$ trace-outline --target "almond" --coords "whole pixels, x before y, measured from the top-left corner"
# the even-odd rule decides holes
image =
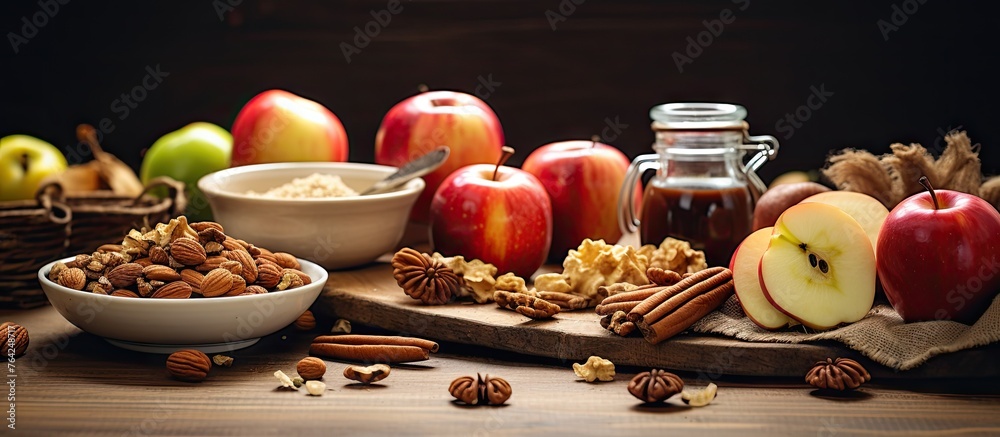
[[[305,380],[315,380],[322,379],[326,372],[327,367],[324,361],[315,357],[305,357],[297,363],[297,374]]]
[[[220,255],[216,256],[208,257],[205,262],[195,267],[198,272],[206,273],[221,266],[221,263],[228,261],[226,257]]]
[[[233,274],[232,277],[232,285],[229,291],[224,295],[229,296],[236,296],[241,294],[245,292],[246,286],[246,282],[241,276]]]
[[[87,277],[83,270],[79,268],[74,267],[63,270],[59,275],[57,282],[61,285],[65,287],[77,290],[83,290],[87,282]]]
[[[277,260],[274,254],[269,252],[263,252],[254,258],[259,265],[261,261],[267,261],[276,265],[277,265]]]
[[[223,246],[228,250],[242,250],[246,251],[245,241],[242,245],[241,242],[243,240],[238,240],[231,237],[227,237],[225,241],[222,242]]]
[[[149,258],[152,264],[165,265],[169,265],[169,257],[165,249],[159,246],[155,246],[149,249]]]
[[[192,287],[185,282],[178,280],[169,283],[160,287],[152,294],[151,298],[185,299],[190,297],[192,293]]]
[[[181,280],[181,275],[174,269],[170,267],[161,265],[151,265],[142,269],[142,273],[147,280],[158,280],[166,282],[171,282]]]
[[[196,266],[204,263],[207,259],[207,255],[203,246],[196,240],[189,237],[182,237],[173,241],[170,245],[170,255],[175,261],[186,266]]]
[[[151,259],[148,257],[142,257],[144,258],[139,258],[132,261],[132,262],[140,265],[144,267],[146,267],[153,264]]]
[[[281,278],[282,268],[276,264],[265,261],[260,263],[257,267],[258,273],[256,284],[268,289],[273,289],[279,282]]]
[[[241,295],[266,294],[268,290],[261,286],[257,285],[251,285],[246,287],[244,291]]]
[[[219,267],[227,270],[231,273],[235,275],[242,275],[242,264],[237,261],[228,261],[228,260],[221,263]]]
[[[201,381],[205,379],[212,366],[212,362],[206,354],[197,350],[190,349],[175,352],[169,356],[166,363],[166,367],[168,371],[173,377],[184,381],[195,382]]]
[[[292,255],[288,253],[282,252],[277,252],[273,254],[275,258],[275,262],[280,266],[284,268],[296,269],[300,269],[301,267],[297,259]]]
[[[118,289],[111,293],[112,296],[131,298],[139,298],[140,296],[134,292],[133,292],[129,290],[122,289]]]
[[[239,273],[244,279],[246,284],[252,284],[257,280],[258,274],[258,268],[249,252],[237,250],[231,250],[226,252],[227,259],[239,262],[242,267],[241,273]]]
[[[199,233],[208,229],[215,229],[220,232],[224,233],[224,229],[220,223],[209,221],[203,221],[199,222],[190,223],[189,226]]]
[[[206,297],[215,297],[227,294],[231,289],[233,285],[234,275],[226,269],[217,268],[212,270],[205,275],[200,287],[200,293]]]
[[[134,263],[125,263],[111,269],[106,276],[111,285],[117,289],[132,287],[136,284],[136,279],[143,274],[143,268],[140,264]]]
[[[200,295],[200,290],[204,276],[203,274],[197,271],[190,269],[185,269],[180,272],[181,280],[189,284],[192,288],[194,293],[199,293]]]

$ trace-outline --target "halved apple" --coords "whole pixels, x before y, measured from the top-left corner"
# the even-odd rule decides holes
[[[799,203],[815,202],[828,204],[839,208],[857,221],[868,235],[872,247],[877,247],[878,236],[884,222],[889,213],[888,209],[879,201],[873,197],[862,193],[847,191],[830,191],[812,195]]]
[[[737,248],[730,262],[730,268],[733,272],[734,289],[745,314],[756,324],[764,329],[775,330],[786,326],[790,323],[797,324],[794,320],[778,310],[767,300],[761,288],[759,277],[759,265],[761,257],[768,247],[772,233],[773,227],[767,227],[756,231],[747,236]]]
[[[785,211],[776,222],[767,248],[761,258],[759,265],[760,284],[764,295],[775,308],[805,325],[815,329],[830,329],[841,323],[852,323],[864,317],[872,306],[875,292],[876,265],[874,251],[868,235],[858,222],[839,208],[825,203],[810,202],[797,204]]]

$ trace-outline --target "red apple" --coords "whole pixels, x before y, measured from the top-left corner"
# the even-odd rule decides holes
[[[282,90],[269,90],[256,95],[238,113],[232,128],[233,141],[232,166],[276,162],[319,161],[335,161],[342,162],[348,159],[348,141],[345,129],[338,118],[328,109],[321,104]]]
[[[375,151],[375,163],[398,167],[443,145],[450,147],[450,157],[439,168],[425,176],[426,188],[419,197],[411,213],[411,220],[425,224],[428,219],[428,209],[437,188],[447,176],[456,170],[467,165],[483,163],[497,163],[505,140],[499,120],[491,108],[479,98],[465,93],[449,91],[433,91],[421,93],[406,99],[392,107],[384,117],[376,136]]]
[[[545,145],[532,152],[523,163],[522,169],[538,178],[545,188],[551,200],[554,223],[560,224],[553,231],[549,262],[561,263],[571,249],[576,249],[584,239],[596,240],[601,239],[613,244],[620,239],[621,233],[617,219],[618,198],[630,161],[624,153],[611,146],[594,141],[564,141]]]
[[[969,194],[948,190],[934,190],[924,177],[920,179],[928,191],[911,196],[900,203],[890,212],[883,225],[877,245],[877,268],[887,299],[906,322],[948,319],[970,324],[976,321],[1000,291],[1000,213],[984,200]]]
[[[500,273],[512,272],[527,279],[544,263],[551,245],[553,224],[551,204],[544,187],[536,177],[520,169],[501,165],[514,151],[505,149],[499,165],[479,164],[464,167],[454,172],[443,181],[435,192],[429,211],[430,223],[430,238],[433,250],[448,256],[462,255],[467,259],[478,259],[495,265]]]

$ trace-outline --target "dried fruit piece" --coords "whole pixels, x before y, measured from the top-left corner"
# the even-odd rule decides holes
[[[302,359],[297,363],[296,370],[299,375],[306,380],[311,380],[322,379],[326,372],[327,368],[324,361],[315,357],[307,357]]]
[[[0,333],[5,334],[6,341],[5,342],[7,347],[3,355],[8,355],[10,349],[13,349],[13,358],[21,357],[26,351],[29,344],[29,338],[28,331],[21,325],[11,322],[5,322],[0,325]]]
[[[684,385],[680,377],[674,374],[665,371],[661,369],[654,369],[650,371],[640,373],[633,378],[628,385],[628,390],[632,395],[641,400],[648,403],[661,402],[683,391]]]
[[[368,384],[380,381],[384,379],[390,374],[391,368],[385,364],[377,364],[370,366],[357,366],[353,365],[345,367],[343,374],[346,378],[359,382],[363,384]]]
[[[827,357],[826,361],[819,361],[814,366],[807,374],[805,378],[806,382],[815,387],[820,389],[839,390],[852,390],[857,388],[864,383],[870,380],[871,376],[863,366],[855,360],[844,358],[838,358],[835,360]]]
[[[192,349],[176,351],[168,357],[166,364],[167,369],[172,376],[178,379],[191,382],[196,382],[204,380],[207,376],[212,364],[208,356],[200,351]]]
[[[695,407],[701,407],[709,404],[717,397],[717,385],[713,383],[709,383],[705,389],[694,391],[683,390],[681,394],[683,401],[690,406]]]
[[[593,382],[598,380],[603,381],[613,381],[615,374],[615,366],[610,360],[604,359],[598,356],[590,356],[585,364],[573,363],[574,374],[588,382]]]

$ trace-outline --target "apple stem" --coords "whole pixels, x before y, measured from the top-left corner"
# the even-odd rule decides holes
[[[87,143],[94,155],[98,155],[103,151],[97,140],[96,129],[92,126],[88,124],[80,124],[77,128],[76,133],[79,141]]]
[[[597,144],[600,139],[600,136],[596,135],[593,135],[591,138],[592,143],[591,148],[596,148]]]
[[[939,210],[939,205],[937,197],[934,189],[929,180],[926,176],[921,176],[918,181],[924,188],[928,190],[931,196],[933,204],[934,204],[935,210]]]
[[[502,154],[497,164],[494,172],[492,178],[493,181],[496,181],[499,169],[515,152],[514,148],[507,146],[502,146]]]

